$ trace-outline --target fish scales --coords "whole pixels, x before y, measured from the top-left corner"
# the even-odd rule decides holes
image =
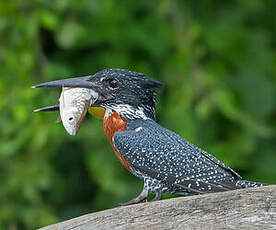
[[[67,132],[71,135],[76,135],[85,116],[87,112],[88,108],[98,97],[98,93],[90,89],[86,88],[75,88],[63,87],[62,92],[60,96],[59,102],[60,110],[60,117],[64,127]]]

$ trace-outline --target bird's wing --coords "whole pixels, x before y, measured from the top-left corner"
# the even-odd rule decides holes
[[[241,176],[236,172],[232,169],[223,163],[207,152],[195,146],[180,136],[173,132],[169,130],[162,127],[156,123],[163,131],[164,135],[165,135],[169,138],[172,139],[177,142],[182,144],[182,145],[192,149],[191,153],[197,156],[202,155],[206,158],[213,162],[213,163],[217,165],[221,168],[227,171],[233,175],[236,179],[241,179]]]
[[[170,185],[173,184],[190,192],[200,193],[229,190],[235,188],[234,184],[240,177],[232,169],[225,165],[209,154],[196,147],[175,133],[164,128],[151,120],[136,120],[129,124],[126,131],[118,132],[113,136],[113,143],[115,147],[124,158],[138,171],[153,178],[158,179]]]

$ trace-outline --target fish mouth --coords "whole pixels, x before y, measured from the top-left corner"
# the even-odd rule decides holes
[[[90,104],[89,107],[101,106],[100,105],[100,104],[107,101],[111,99],[112,97],[98,82],[94,80],[94,75],[89,75],[91,76],[77,77],[69,78],[42,83],[32,86],[32,88],[47,88],[51,87],[58,88],[66,87],[77,88],[87,88],[92,90],[98,93],[98,98],[94,98],[92,94],[92,98],[95,100],[92,99]],[[35,109],[34,112],[58,111],[59,111],[59,105],[51,105],[53,106],[42,107],[44,108]]]

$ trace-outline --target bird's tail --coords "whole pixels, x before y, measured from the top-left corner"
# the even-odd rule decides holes
[[[239,180],[238,182],[237,180],[236,187],[236,188],[240,189],[242,188],[257,187],[263,186],[267,186],[268,184],[261,183],[248,181],[246,180]]]

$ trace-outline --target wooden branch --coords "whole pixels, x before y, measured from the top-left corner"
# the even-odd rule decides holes
[[[243,229],[253,230],[256,229],[276,229],[276,185],[263,187],[237,190],[210,194],[184,197],[170,199],[116,208],[85,215],[70,220],[39,229],[42,230],[68,230],[119,229],[147,230],[188,229]]]

